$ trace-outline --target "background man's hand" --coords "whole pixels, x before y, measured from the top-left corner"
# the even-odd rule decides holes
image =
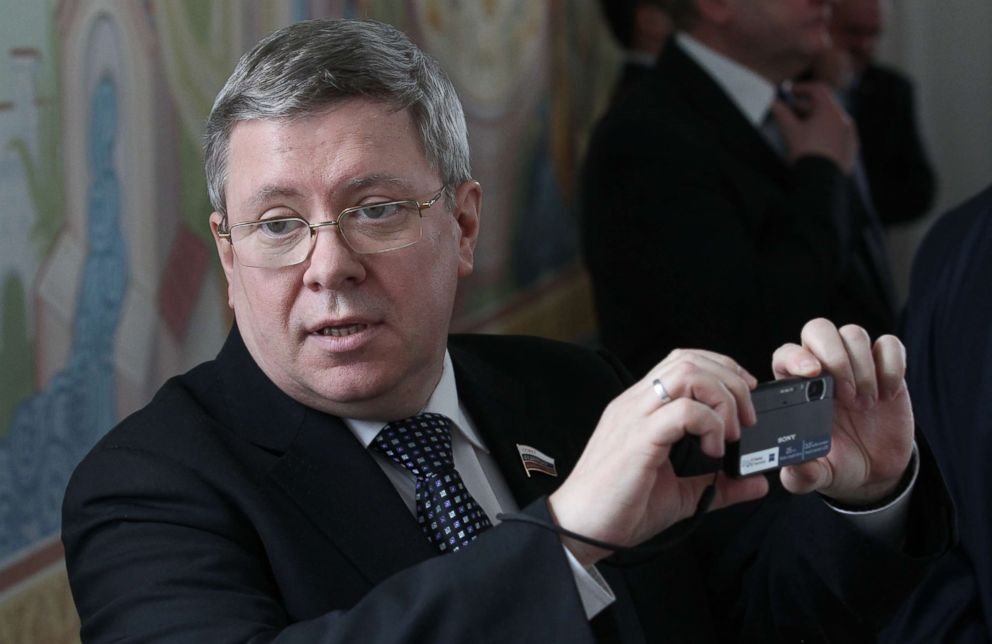
[[[831,88],[824,82],[795,83],[791,89],[796,101],[794,108],[777,99],[772,106],[772,113],[778,124],[785,142],[789,160],[795,161],[804,156],[823,156],[833,161],[846,175],[851,173],[858,152],[858,141],[856,128],[852,120],[837,101]]]
[[[786,344],[778,349],[773,358],[775,377],[814,376],[825,370],[835,378],[835,409],[831,451],[827,456],[800,465],[783,468],[780,481],[792,493],[807,493],[815,490],[844,504],[865,505],[878,501],[894,491],[911,458],[914,429],[914,420],[905,378],[905,349],[897,337],[890,335],[881,336],[872,344],[866,330],[853,324],[837,329],[829,320],[817,319],[805,324],[801,335],[802,345]]]
[[[716,353],[678,349],[609,405],[571,475],[549,499],[550,509],[559,526],[592,538],[624,546],[637,545],[693,513],[704,490],[714,477],[710,475],[677,478],[668,457],[672,446],[687,434],[699,436],[703,452],[712,456],[723,456],[725,440],[738,440],[741,425],[751,425],[757,420],[749,395],[757,380],[732,360]],[[732,479],[719,474],[713,508],[758,498],[767,492],[767,481],[762,477]],[[589,565],[611,553],[564,537],[564,543],[582,564]],[[663,403],[654,389],[653,380],[660,379],[672,400]]]

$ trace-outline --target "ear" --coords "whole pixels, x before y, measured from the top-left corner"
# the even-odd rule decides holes
[[[480,226],[482,195],[481,185],[476,180],[469,180],[464,182],[456,189],[454,197],[455,205],[452,213],[458,226],[459,234],[459,277],[466,277],[472,273],[474,265],[474,252],[478,238]]]
[[[225,217],[221,213],[214,211],[209,218],[210,226],[218,255],[228,283],[228,303],[230,308],[234,308],[233,298],[231,292],[233,282],[234,260],[233,247],[229,239],[221,238],[218,234],[219,227]]]
[[[663,8],[642,2],[637,4],[634,11],[635,32],[660,49],[672,31],[671,20]]]

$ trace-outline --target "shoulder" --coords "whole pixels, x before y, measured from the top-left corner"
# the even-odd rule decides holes
[[[903,325],[909,343],[916,338],[926,339],[930,325],[939,324],[956,328],[981,326],[979,319],[985,314],[978,309],[987,305],[987,284],[992,278],[992,185],[983,192],[943,216],[933,225],[920,245],[912,265],[909,296],[905,309]]]
[[[916,263],[927,264],[931,262],[946,263],[955,257],[959,260],[976,259],[986,256],[990,249],[992,230],[992,185],[983,191],[944,215],[934,223],[921,244],[917,254]]]
[[[650,71],[612,104],[596,125],[591,146],[618,150],[628,155],[643,153],[656,156],[670,150],[703,146],[712,140],[712,130],[694,105],[701,86],[709,82],[702,72],[689,68],[692,64],[683,62],[684,55],[663,54],[656,68]]]
[[[150,446],[160,442],[163,448],[181,442],[181,437],[213,423],[206,401],[216,394],[215,385],[211,383],[213,363],[207,362],[182,375],[172,377],[164,383],[147,405],[126,417],[98,443],[98,447],[115,447],[139,444]]]
[[[575,344],[531,336],[515,335],[458,334],[449,337],[449,346],[454,361],[460,360],[467,365],[496,371],[515,380],[542,379],[559,376],[601,381],[614,388],[625,384],[631,377],[611,354]]]
[[[867,91],[874,94],[906,96],[912,94],[912,84],[908,77],[900,71],[894,68],[878,64],[872,64],[865,70],[861,83],[862,91]]]
[[[107,477],[131,476],[144,477],[148,473],[141,469],[153,461],[160,464],[171,463],[170,468],[188,471],[210,471],[213,463],[229,461],[231,449],[230,435],[212,407],[216,405],[219,395],[214,384],[212,363],[206,363],[185,374],[168,379],[146,406],[127,416],[103,436],[78,465],[73,476],[73,485],[79,485],[80,478]],[[116,470],[107,471],[111,463]]]

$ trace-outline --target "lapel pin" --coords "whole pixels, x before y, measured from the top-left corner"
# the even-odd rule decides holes
[[[526,445],[516,444],[523,466],[528,477],[531,477],[531,471],[539,472],[553,477],[557,477],[557,472],[554,459],[534,448]]]

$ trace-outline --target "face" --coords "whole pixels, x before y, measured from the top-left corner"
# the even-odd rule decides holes
[[[873,59],[883,27],[885,8],[883,0],[840,0],[836,8],[831,31],[836,46],[847,51],[857,67],[863,68]]]
[[[830,46],[829,24],[833,0],[723,0],[721,11],[724,31],[730,41],[734,57],[775,83],[792,78],[808,66],[815,57]]]
[[[471,273],[481,205],[481,189],[473,180],[456,187],[454,208],[443,198],[422,213],[423,239],[410,247],[374,255],[359,255],[350,250],[334,227],[320,228],[310,258],[302,264],[279,269],[241,267],[229,242],[215,236],[222,215],[213,212],[211,223],[228,283],[228,298],[247,348],[266,375],[285,393],[309,406],[343,417],[391,420],[417,413],[438,383],[458,278]],[[334,219],[344,208],[369,203],[404,199],[428,200],[442,187],[438,172],[428,165],[408,111],[395,112],[383,104],[353,99],[318,114],[299,119],[243,121],[235,126],[230,139],[226,191],[229,225],[271,217],[299,215],[312,223]]]

